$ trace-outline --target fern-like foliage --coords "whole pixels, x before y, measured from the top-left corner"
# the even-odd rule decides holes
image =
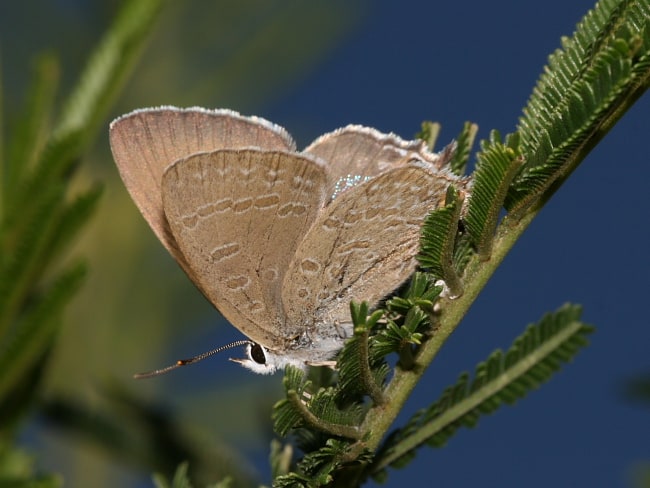
[[[547,190],[570,173],[594,144],[623,113],[620,101],[630,104],[647,89],[650,75],[650,28],[648,24],[650,17],[650,6],[647,0],[602,0],[580,23],[573,37],[563,39],[562,48],[549,57],[549,63],[534,90],[520,120],[518,130],[521,137],[521,152],[525,159],[525,165],[507,194],[506,209],[519,214]]]
[[[395,296],[386,301],[386,308],[391,314],[406,315],[412,307],[417,306],[427,313],[432,313],[434,303],[441,293],[443,288],[435,283],[436,277],[430,273],[416,272],[411,278],[403,293],[398,296]]]
[[[293,406],[287,398],[279,402],[274,406],[273,413],[274,429],[276,433],[282,437],[286,435],[291,430],[301,425],[303,421],[301,411]],[[304,372],[296,368],[290,367],[285,370],[283,382],[286,392],[294,392],[300,396],[305,388],[308,386],[305,382],[305,377]]]
[[[340,479],[336,480],[333,475],[336,470],[347,463],[349,468],[366,465],[370,458],[369,452],[355,452],[350,443],[334,439],[328,439],[323,447],[306,455],[292,472],[274,479],[273,488],[290,488],[299,487],[310,488],[316,486],[354,486]],[[349,465],[352,459],[352,466]]]
[[[297,438],[297,442],[305,454],[303,458],[289,470],[285,468],[274,478],[273,487],[307,487],[329,485],[333,480],[333,473],[343,465],[350,462],[357,464],[365,461],[362,451],[355,447],[354,441],[361,438],[358,427],[367,409],[359,398],[353,398],[355,391],[347,391],[340,386],[315,388],[311,382],[306,380],[304,372],[290,366],[286,370],[284,382],[288,397],[275,405],[273,415],[275,431],[282,437],[292,430]],[[276,447],[275,454],[272,458],[272,464],[277,466],[278,462],[287,462],[286,456]]]
[[[283,473],[274,480],[274,486],[313,486],[332,481],[330,474],[346,465],[345,471],[355,471],[349,464],[359,469],[366,464],[368,451],[363,444],[363,433],[359,428],[370,407],[380,407],[387,401],[384,390],[390,369],[385,357],[394,353],[398,354],[400,367],[406,369],[413,360],[414,351],[431,328],[430,315],[433,311],[433,303],[443,288],[432,283],[430,275],[417,272],[401,295],[388,301],[385,308],[370,312],[367,304],[351,304],[355,335],[347,342],[337,358],[337,375],[320,381],[309,379],[303,371],[292,367],[286,368],[284,381],[287,397],[276,404],[273,411],[274,429],[281,437],[293,431],[298,445],[306,454],[289,473]],[[274,463],[280,463],[278,447]],[[337,474],[337,483],[346,486]]]
[[[429,121],[424,121],[421,125],[421,130],[416,134],[416,138],[423,140],[426,144],[429,150],[433,151],[438,138],[441,127],[440,123]]]
[[[443,290],[434,276],[427,273],[417,272],[413,276],[403,294],[392,298],[386,302],[386,309],[388,313],[388,319],[385,327],[379,330],[371,339],[371,347],[374,353],[382,357],[395,353],[399,354],[401,367],[407,369],[412,362],[414,349],[421,344],[427,335],[431,333],[433,323],[431,319],[434,313],[434,304]]]
[[[521,166],[522,159],[518,151],[518,137],[510,136],[504,145],[498,132],[492,131],[489,141],[482,142],[482,149],[477,156],[477,166],[473,176],[472,194],[465,222],[468,233],[474,244],[481,259],[485,260],[490,257],[492,242],[498,222],[498,218],[504,203],[508,189],[513,178]]]
[[[86,274],[86,266],[77,259],[61,264],[61,257],[91,218],[101,196],[101,185],[95,184],[76,194],[70,194],[69,185],[100,124],[105,119],[109,106],[141,47],[162,3],[158,0],[133,0],[125,4],[121,15],[90,62],[88,68],[67,102],[61,116],[56,115],[54,105],[59,75],[58,59],[51,55],[41,57],[37,62],[33,82],[28,90],[20,119],[11,122],[12,130],[7,146],[0,148],[0,367],[0,432],[4,441],[10,441],[31,406],[37,403],[44,369],[63,319],[63,311],[79,289]],[[4,458],[0,462],[0,479],[14,486],[60,486],[59,477],[37,477],[32,474],[24,480],[14,476]]]
[[[356,427],[361,419],[362,410],[359,404],[354,403],[340,409],[337,403],[337,391],[334,387],[322,388],[315,388],[312,382],[307,380],[303,371],[290,365],[285,371],[284,385],[288,397],[275,404],[273,413],[274,429],[280,436],[285,436],[290,430],[302,427],[311,427],[338,437],[357,439],[359,435]]]
[[[449,164],[452,170],[455,174],[462,175],[466,173],[467,166],[478,129],[478,125],[470,122],[466,122],[457,138],[456,147],[452,158]]]
[[[389,465],[401,468],[414,456],[416,447],[425,444],[436,447],[444,445],[460,426],[474,427],[482,415],[492,413],[504,404],[512,404],[551,378],[560,368],[563,363],[570,362],[587,342],[586,336],[593,331],[592,327],[580,321],[581,307],[574,305],[565,305],[555,312],[546,315],[536,324],[530,325],[505,353],[498,350],[477,366],[473,380],[467,373],[463,373],[455,384],[446,389],[440,399],[429,407],[418,412],[402,428],[395,431],[389,436],[373,462],[373,470],[378,471]]]
[[[0,194],[4,203],[11,200],[13,195],[21,189],[11,183],[18,181],[25,170],[34,167],[48,139],[51,110],[57,90],[59,78],[59,67],[57,59],[52,55],[43,55],[36,60],[33,81],[27,92],[25,107],[20,118],[13,121],[13,136],[7,148],[2,148],[2,165]]]
[[[446,389],[441,398],[430,407],[417,413],[401,428],[395,431],[387,438],[374,456],[363,440],[365,435],[358,427],[351,431],[339,430],[351,425],[359,426],[364,414],[369,414],[360,397],[341,393],[341,382],[326,388],[315,389],[303,372],[295,368],[287,368],[284,381],[288,397],[277,404],[274,410],[275,431],[284,437],[290,431],[295,432],[300,445],[306,454],[289,472],[284,471],[274,478],[274,486],[347,486],[371,475],[379,479],[386,475],[385,468],[389,466],[398,467],[406,465],[421,445],[442,446],[461,426],[474,427],[481,415],[493,412],[504,404],[511,404],[548,380],[565,363],[569,362],[587,342],[586,337],[594,329],[580,321],[581,308],[574,305],[565,305],[557,311],[542,318],[538,324],[530,325],[506,352],[496,351],[484,362],[478,365],[473,379],[465,372],[454,385]],[[374,378],[385,379],[385,364],[377,352],[390,353],[394,348],[372,352],[381,372]],[[388,326],[370,338],[371,349],[382,334],[402,336]],[[412,299],[408,314],[422,317],[424,325],[426,316]],[[348,388],[357,395],[364,389],[358,385],[352,386],[348,381],[342,389]],[[415,288],[425,289],[425,275],[419,273]],[[350,347],[350,356],[339,362],[355,362],[354,347]],[[345,411],[340,409],[340,398],[347,398]],[[400,309],[409,300],[394,299]]]
[[[462,286],[459,275],[455,267],[454,258],[454,251],[458,229],[458,225],[463,205],[463,196],[451,185],[447,192],[446,205],[440,209],[436,209],[427,216],[422,226],[421,235],[421,250],[417,257],[421,266],[444,281],[452,296],[458,296],[462,294]]]
[[[338,401],[342,406],[353,402],[362,403],[365,395],[369,395],[375,403],[380,404],[385,401],[382,391],[390,369],[384,358],[385,354],[377,346],[377,342],[369,340],[370,335],[377,326],[378,322],[384,315],[384,311],[378,310],[369,316],[369,308],[366,302],[361,304],[351,303],[351,313],[354,326],[354,337],[349,340],[339,354],[338,359]]]
[[[64,306],[75,294],[79,288],[85,275],[85,266],[78,264],[62,272],[49,286],[48,291],[41,296],[32,297],[34,304],[22,313],[12,332],[2,342],[0,352],[0,367],[4,374],[0,376],[0,397],[8,398],[11,408],[0,403],[0,411],[3,415],[4,421],[8,421],[12,416],[21,414],[16,401],[15,392],[20,389],[23,383],[24,375],[29,375],[32,369],[45,359],[50,346],[61,323],[61,311]],[[30,400],[32,391],[25,396],[25,400]]]

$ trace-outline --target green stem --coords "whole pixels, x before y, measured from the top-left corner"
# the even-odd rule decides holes
[[[336,424],[322,420],[313,414],[301,400],[298,394],[295,390],[290,390],[287,394],[288,398],[296,409],[299,411],[304,421],[316,429],[336,436],[349,438],[350,439],[359,440],[361,436],[359,429],[355,426]]]
[[[373,401],[375,405],[381,405],[386,402],[386,398],[381,388],[377,384],[372,374],[369,361],[369,329],[365,328],[358,338],[361,379],[365,390]]]
[[[442,251],[440,262],[443,271],[442,276],[450,292],[450,296],[457,297],[463,294],[463,285],[459,275],[455,268],[453,259],[455,238],[458,231],[458,223],[460,219],[463,203],[465,198],[463,194],[459,194],[451,186],[450,198],[453,198],[455,204],[453,208],[453,212],[449,220],[449,225],[446,231],[445,247]]]

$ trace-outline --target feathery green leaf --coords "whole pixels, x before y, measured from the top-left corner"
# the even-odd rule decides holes
[[[76,196],[72,202],[63,206],[62,210],[58,216],[54,232],[48,246],[49,250],[48,263],[58,256],[71,242],[75,238],[76,238],[83,227],[90,219],[93,216],[103,192],[103,186],[99,184],[95,184],[91,188],[80,195]]]
[[[479,255],[484,260],[489,259],[491,251],[493,239],[498,222],[499,215],[512,179],[520,168],[522,163],[515,140],[511,139],[514,147],[501,143],[494,132],[491,141],[482,143],[482,150],[477,156],[477,166],[473,176],[473,185],[467,215],[465,219],[466,228],[472,239]]]
[[[421,229],[421,249],[417,257],[422,267],[429,270],[434,275],[443,280],[449,289],[452,296],[458,296],[462,294],[462,284],[454,265],[453,257],[459,222],[464,196],[459,194],[455,187],[449,186],[447,193],[447,202],[445,206],[435,210],[426,217]]]
[[[441,398],[428,408],[420,411],[413,416],[404,427],[392,433],[379,451],[373,469],[378,471],[396,462],[400,464],[412,457],[416,448],[425,443],[432,446],[442,446],[460,426],[474,427],[482,414],[491,413],[505,403],[511,404],[550,379],[553,374],[559,370],[562,364],[571,361],[586,342],[586,336],[594,330],[580,321],[581,307],[573,305],[565,305],[554,313],[545,315],[538,324],[529,326],[521,336],[517,338],[507,352],[496,351],[484,362],[478,365],[472,382],[467,373],[463,373],[455,384],[445,390]]]
[[[289,473],[291,469],[291,465],[293,454],[293,448],[291,444],[285,444],[274,438],[271,442],[270,460],[272,480]]]
[[[56,212],[63,196],[63,187],[53,185],[43,189],[33,197],[33,203],[28,212],[23,215],[24,220],[16,222],[22,227],[16,232],[3,232],[0,241],[2,248],[2,260],[0,264],[0,337],[9,330],[10,325],[24,305],[29,291],[40,278],[44,271],[41,265],[48,251],[47,246],[49,240],[55,231]]]
[[[355,402],[362,402],[364,395],[369,395],[376,404],[384,401],[381,389],[389,372],[389,368],[383,357],[378,354],[369,339],[369,335],[383,315],[384,311],[378,310],[368,316],[369,309],[367,303],[357,304],[353,302],[351,306],[352,317],[355,333],[354,337],[347,341],[337,357],[337,367],[339,375],[337,397],[338,403],[346,405]]]
[[[2,197],[2,208],[6,208],[25,179],[27,172],[33,168],[39,158],[47,140],[47,133],[51,120],[51,114],[54,102],[59,76],[59,70],[58,61],[51,55],[41,56],[37,61],[33,82],[27,93],[25,106],[20,119],[17,123],[13,124],[14,128],[7,150],[8,152],[2,166],[2,186],[0,190]]]
[[[295,408],[291,401],[285,398],[276,403],[273,408],[272,418],[274,426],[274,431],[281,437],[286,436],[289,431],[303,424],[303,419],[300,411]],[[301,394],[307,385],[305,383],[305,376],[303,371],[292,366],[288,366],[285,370],[285,374],[283,380],[284,387],[287,393],[294,391]]]
[[[390,298],[386,303],[386,309],[394,314],[406,315],[413,306],[418,306],[428,313],[432,313],[434,303],[444,288],[435,284],[436,277],[429,273],[415,272],[411,278],[407,287],[402,295]]]
[[[470,155],[471,150],[473,146],[478,129],[478,125],[470,122],[465,122],[462,130],[457,139],[456,148],[449,164],[452,170],[455,174],[461,175],[465,174]]]
[[[0,403],[7,402],[13,389],[34,366],[51,345],[59,325],[62,309],[74,295],[80,286],[86,273],[85,266],[77,264],[64,271],[40,297],[32,297],[32,304],[10,335],[5,335],[0,346],[0,370],[4,372],[0,377]]]
[[[41,199],[40,195],[54,191],[54,187],[61,186],[68,179],[80,159],[82,133],[76,132],[59,139],[49,141],[34,169],[24,180],[20,182],[15,192],[15,196],[5,209],[0,229],[0,240],[4,241],[6,233],[20,233],[21,223],[28,219],[28,215],[40,206]]]
[[[606,133],[603,127],[611,126],[623,112],[621,101],[627,98],[628,105],[647,88],[650,74],[648,32],[649,7],[646,0],[630,1],[603,0],[580,22],[573,37],[564,39],[562,48],[549,57],[549,63],[535,88],[520,120],[518,129],[521,135],[521,148],[525,161],[524,169],[515,180],[506,200],[506,208],[518,215],[558,181],[567,176],[586,154],[586,150]]]
[[[433,151],[441,128],[440,124],[436,122],[424,121],[421,125],[421,131],[416,134],[416,138],[425,141],[427,146],[430,151]]]

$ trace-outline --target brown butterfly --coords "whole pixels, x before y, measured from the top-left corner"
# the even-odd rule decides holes
[[[238,329],[250,339],[232,345],[246,345],[247,358],[236,361],[258,373],[272,373],[290,363],[299,367],[330,360],[351,334],[349,302],[353,299],[375,303],[401,285],[416,268],[421,224],[428,213],[443,205],[448,185],[465,188],[466,180],[453,174],[448,167],[451,150],[431,154],[422,141],[405,141],[392,134],[382,134],[374,129],[352,125],[321,136],[300,153],[286,130],[259,117],[244,117],[230,110],[184,109],[165,107],[133,111],[110,123],[111,148],[120,173],[131,196],[156,235],[208,300]],[[199,360],[225,348],[218,349],[143,376],[150,376]]]

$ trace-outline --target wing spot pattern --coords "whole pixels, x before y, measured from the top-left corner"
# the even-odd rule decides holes
[[[338,218],[330,216],[329,218],[325,219],[325,220],[322,225],[323,230],[326,231],[335,231],[342,227],[342,223]]]
[[[366,239],[360,239],[358,240],[353,240],[339,247],[336,251],[338,255],[342,255],[351,254],[357,251],[360,251],[368,249],[371,247],[371,241]]]
[[[253,205],[253,198],[247,197],[234,201],[233,204],[232,209],[234,213],[244,213],[249,211]]]
[[[345,216],[344,220],[344,224],[347,226],[356,224],[358,222],[363,219],[363,212],[361,211],[350,210]]]
[[[249,311],[253,314],[259,314],[263,313],[266,309],[264,305],[261,301],[252,301],[248,306]]]
[[[227,287],[231,290],[235,291],[242,290],[246,288],[250,285],[250,279],[246,276],[241,275],[239,276],[234,276],[228,279],[225,283]]]
[[[260,276],[261,279],[266,282],[271,283],[276,281],[279,275],[277,268],[270,267],[261,271]]]
[[[180,218],[182,225],[186,228],[195,228],[198,223],[199,219],[197,215],[196,214],[192,214],[190,215],[184,216]]]
[[[279,218],[283,218],[291,216],[299,216],[305,214],[309,209],[305,204],[293,202],[289,202],[279,207],[277,214]]]
[[[318,293],[317,297],[319,301],[324,302],[330,301],[333,296],[333,294],[329,291],[325,289]]]
[[[301,269],[304,274],[311,275],[317,274],[321,270],[321,266],[320,262],[314,259],[310,258],[305,258],[300,262]]]
[[[273,207],[278,205],[280,201],[280,195],[273,193],[275,194],[269,194],[260,196],[255,199],[254,205],[256,209],[263,210],[269,209]]]
[[[239,253],[241,249],[239,244],[236,242],[231,242],[215,248],[209,253],[213,261],[219,262],[233,257]]]

